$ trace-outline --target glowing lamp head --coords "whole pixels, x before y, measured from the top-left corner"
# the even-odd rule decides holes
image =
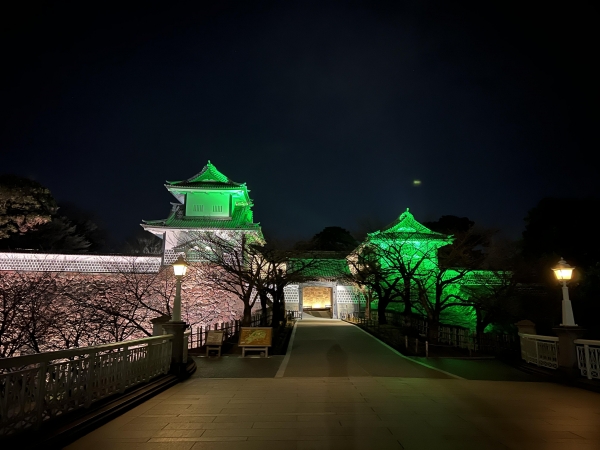
[[[555,267],[552,268],[552,269],[558,281],[567,281],[571,280],[574,267],[570,266],[562,257]]]
[[[182,255],[179,255],[176,261],[172,264],[175,276],[185,276],[185,275],[187,271],[188,264],[185,260]]]

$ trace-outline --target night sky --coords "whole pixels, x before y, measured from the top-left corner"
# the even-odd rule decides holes
[[[326,226],[337,225],[353,230],[368,219],[388,224],[409,206],[419,221],[434,220],[445,214],[464,216],[516,238],[523,229],[526,212],[545,196],[599,196],[598,170],[591,160],[600,148],[598,138],[597,11],[588,2],[563,4],[559,10],[523,5],[529,2],[446,2],[321,1],[221,2],[149,3],[139,10],[123,1],[118,8],[86,2],[20,2],[20,8],[2,13],[2,56],[0,172],[30,176],[50,188],[58,202],[72,202],[96,214],[117,240],[130,236],[144,219],[166,218],[173,199],[163,186],[165,180],[185,179],[200,171],[208,160],[233,180],[247,183],[255,203],[255,216],[269,236],[307,238]]]

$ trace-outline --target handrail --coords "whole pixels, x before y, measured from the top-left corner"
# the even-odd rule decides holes
[[[8,358],[0,360],[0,384],[2,391],[0,398],[0,437],[11,435],[28,429],[37,429],[43,422],[77,409],[87,407],[93,403],[112,395],[125,392],[126,389],[168,373],[171,364],[174,336],[169,334],[134,340],[81,348]]]
[[[132,347],[138,345],[142,345],[154,341],[169,339],[174,335],[158,335],[134,340],[122,341],[113,343],[87,347],[79,347],[70,349],[39,353],[6,358],[0,358],[0,369],[4,369],[12,367],[20,367],[38,363],[46,362],[59,359],[66,359],[88,353],[105,351],[123,347]]]
[[[519,333],[521,352],[521,357],[525,362],[534,364],[541,367],[554,370],[558,369],[558,359],[559,337],[547,336]]]
[[[573,341],[576,344],[587,345],[600,346],[600,340],[589,340],[581,339],[577,339]]]
[[[558,337],[550,336],[537,335],[529,334],[519,333],[519,336],[528,339],[538,340],[543,341],[547,341],[558,342],[559,338]]]

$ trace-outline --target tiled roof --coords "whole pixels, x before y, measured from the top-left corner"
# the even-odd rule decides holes
[[[458,277],[454,283],[458,285],[484,285],[503,285],[512,274],[509,272],[498,272],[482,270],[450,269],[443,273],[443,280],[451,280],[455,277]]]
[[[320,279],[333,280],[345,277],[350,274],[350,273],[346,259],[316,259],[312,260],[308,259],[295,260],[308,265],[302,272],[303,275]],[[293,268],[294,259],[290,260],[291,265]]]
[[[231,219],[227,218],[201,217],[188,217],[179,214],[179,208],[175,208],[168,218],[161,220],[147,220],[143,222],[147,225],[170,228],[189,228],[212,229],[259,229],[260,225],[252,223],[252,213],[249,206],[236,208]]]
[[[180,181],[175,184],[171,182],[165,185],[168,188],[196,188],[211,189],[234,188],[243,186],[243,184],[234,182],[222,182],[224,183],[217,182],[196,182]]]
[[[370,237],[390,239],[390,238],[406,240],[407,241],[413,240],[417,241],[434,240],[447,240],[448,238],[442,234],[434,233],[435,234],[413,232],[409,231],[399,232],[389,232],[385,231],[378,233],[374,233],[374,236],[370,236]]]
[[[203,168],[201,172],[186,180],[169,182],[168,180],[166,187],[196,187],[211,188],[234,187],[244,186],[243,184],[232,181],[226,176],[217,170],[215,166],[208,161],[207,165]]]
[[[440,233],[434,232],[418,222],[411,213],[407,209],[397,220],[382,230],[369,234],[369,238],[384,239],[391,238],[398,239],[396,238],[421,240],[439,240],[451,242],[451,238],[448,236]]]

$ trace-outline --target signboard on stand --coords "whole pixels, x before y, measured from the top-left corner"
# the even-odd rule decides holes
[[[264,352],[265,357],[268,356],[268,349],[272,344],[272,327],[242,327],[240,331],[239,341],[238,345],[242,348],[242,356],[245,357],[247,350],[251,350]]]

